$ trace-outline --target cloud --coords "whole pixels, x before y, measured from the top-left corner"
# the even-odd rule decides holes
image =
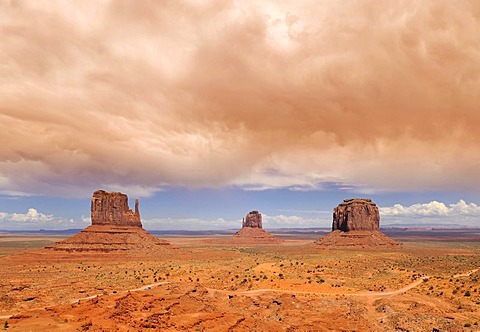
[[[300,216],[294,215],[282,215],[271,216],[263,214],[263,226],[268,229],[269,228],[311,228],[309,227],[318,228],[323,228],[331,226],[331,220],[327,218],[308,218]]]
[[[291,188],[297,190],[321,190],[324,183],[336,183],[365,192],[451,189],[477,191],[480,186],[480,140],[478,106],[480,91],[480,55],[476,47],[480,42],[480,3],[472,1],[349,1],[290,1],[242,2],[213,0],[200,2],[184,1],[148,2],[126,1],[67,2],[61,1],[5,1],[0,4],[0,37],[2,44],[0,55],[0,194],[35,194],[88,197],[99,185],[121,188],[134,188],[138,194],[148,196],[166,186],[206,187],[237,186],[248,189]]]
[[[153,218],[151,219],[146,219],[142,220],[143,227],[150,230],[190,230],[194,231],[205,230],[218,230],[235,229],[241,227],[241,220],[226,220],[222,218],[212,219],[211,220],[195,218]]]
[[[29,208],[27,213],[23,214],[17,213],[7,214],[9,213],[0,212],[0,220],[6,220],[8,219],[14,222],[43,222],[50,221],[54,218],[53,217],[52,215],[46,215],[42,213],[39,213],[36,209],[32,208]]]
[[[404,223],[415,223],[419,221],[427,222],[446,223],[454,223],[468,225],[479,226],[480,216],[480,206],[474,203],[467,203],[463,200],[459,200],[458,202],[447,205],[441,202],[434,201],[427,203],[419,203],[408,206],[404,206],[400,204],[396,204],[391,207],[381,207],[380,210],[381,218],[387,222]]]
[[[150,219],[142,220],[144,227],[151,230],[227,230],[237,230],[241,228],[242,223],[241,219],[237,220],[227,220],[222,218],[212,219],[186,218],[154,218]],[[272,228],[297,228],[320,227],[330,227],[331,221],[324,218],[306,218],[301,216],[291,215],[280,215],[270,216],[262,213],[263,223],[263,227],[267,229]]]
[[[12,213],[0,212],[0,229],[11,230],[19,230],[17,229],[26,230],[53,229],[82,228],[86,226],[85,222],[90,222],[90,218],[83,218],[79,221],[42,213],[33,208],[29,208],[26,213]]]

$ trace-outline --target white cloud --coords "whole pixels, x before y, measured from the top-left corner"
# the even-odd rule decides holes
[[[9,214],[4,212],[0,213],[0,219],[1,221],[10,220],[14,222],[44,222],[53,220],[53,216],[51,215],[47,215],[39,212],[35,209],[33,208],[29,208],[27,212],[28,213],[21,214],[23,213],[15,213]]]
[[[146,229],[155,230],[216,230],[235,229],[241,227],[241,220],[226,220],[222,218],[213,219],[209,220],[196,218],[155,218],[151,219],[142,219],[142,224]]]
[[[461,200],[456,203],[447,205],[441,202],[435,201],[428,203],[421,204],[421,203],[414,204],[410,206],[404,206],[400,204],[396,204],[392,207],[381,207],[380,210],[382,216],[421,216],[425,217],[448,216],[459,216],[463,215],[474,216],[480,216],[480,207],[474,203],[467,203],[463,200]]]
[[[300,227],[298,228],[317,227],[329,227],[331,223],[331,220],[324,218],[305,218],[301,216],[293,215],[279,215],[271,216],[263,214],[263,222],[264,228],[293,228]]]
[[[141,220],[144,227],[151,230],[224,230],[229,229],[233,230],[241,228],[242,223],[242,219],[234,220],[227,220],[222,218],[212,219],[211,220],[194,218],[156,218]],[[295,215],[280,215],[270,216],[262,213],[263,221],[263,227],[267,229],[270,228],[295,228],[324,227],[330,227],[331,220],[324,218],[306,218]]]
[[[390,207],[380,207],[381,218],[387,222],[402,223],[428,222],[443,223],[452,223],[476,226],[474,225],[480,226],[480,206],[474,203],[467,203],[463,200],[459,200],[457,203],[447,204],[441,202],[435,201],[427,203],[419,203],[408,206],[404,206],[400,204],[396,204]]]
[[[82,218],[82,221],[75,220],[70,218],[58,217],[53,215],[41,213],[36,208],[29,208],[26,213],[14,213],[0,212],[0,229],[13,230],[25,230],[48,229],[64,229],[81,228],[85,227],[85,222],[91,218]]]

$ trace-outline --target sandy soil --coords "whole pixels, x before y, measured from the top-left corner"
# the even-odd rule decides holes
[[[11,331],[138,331],[155,329],[169,331],[429,331],[435,328],[444,331],[480,331],[480,246],[480,242],[418,243],[412,241],[397,249],[320,249],[307,240],[286,241],[276,245],[238,245],[230,243],[209,238],[172,237],[167,240],[180,250],[155,255],[55,253],[40,249],[33,250],[4,239],[0,250],[0,289],[0,328],[6,321]],[[41,244],[35,238],[26,236],[18,240]]]

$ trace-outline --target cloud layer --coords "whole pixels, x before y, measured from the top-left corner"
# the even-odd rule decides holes
[[[479,226],[480,216],[480,206],[474,203],[468,203],[460,199],[457,203],[447,204],[435,201],[427,203],[419,203],[408,206],[398,204],[388,207],[380,207],[381,225],[386,226],[392,225],[405,226],[414,226],[418,227],[425,226],[442,225]],[[26,213],[12,213],[0,212],[0,229],[11,230],[66,229],[83,228],[91,224],[91,220],[87,217],[72,219],[44,214],[31,207]],[[233,230],[241,228],[241,220],[218,218],[214,219],[202,218],[149,218],[141,220],[144,228],[151,230],[190,230],[194,231],[205,230]],[[331,228],[331,212],[325,211],[313,211],[320,216],[316,217],[302,215],[302,211],[295,211],[299,214],[286,214],[272,215],[262,214],[264,228],[268,229],[283,228]],[[304,211],[310,215],[312,211]]]
[[[142,221],[144,227],[151,230],[227,230],[237,230],[241,228],[242,223],[242,219],[234,220],[228,220],[223,218],[211,219],[187,218],[155,218],[153,219],[146,219]],[[331,221],[325,218],[307,218],[302,216],[292,215],[275,215],[273,216],[262,214],[263,222],[263,227],[268,230],[274,228],[308,228],[312,227],[316,228],[321,227],[330,227]]]
[[[380,207],[381,220],[388,222],[412,224],[416,223],[420,226],[422,223],[446,223],[463,225],[478,226],[480,225],[480,206],[474,203],[467,203],[463,200],[459,200],[457,203],[449,204],[447,205],[441,202],[435,201],[428,203],[419,203],[408,206],[404,206],[400,204],[396,204],[391,207]]]
[[[116,1],[75,2],[53,1],[7,1],[0,3],[0,145],[0,191],[7,194],[88,195],[99,186],[125,191],[133,195],[147,195],[165,186],[210,187],[233,185],[251,189],[287,187],[299,190],[321,189],[323,183],[334,183],[367,192],[390,190],[477,190],[480,186],[480,66],[480,2],[471,1],[294,1],[244,2],[218,1],[164,1],[160,2]]]
[[[29,208],[26,213],[12,213],[0,212],[0,229],[9,230],[28,230],[51,229],[83,228],[90,222],[89,218],[82,218],[82,221],[78,220],[68,219],[51,215],[44,214],[38,211],[34,208]]]

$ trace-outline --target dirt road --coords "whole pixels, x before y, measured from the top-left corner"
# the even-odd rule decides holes
[[[314,295],[338,295],[349,296],[372,297],[383,297],[396,295],[404,293],[411,289],[416,287],[420,284],[429,278],[426,276],[411,283],[406,286],[394,291],[386,292],[370,292],[348,293],[328,293],[320,292],[298,291],[291,290],[271,289],[266,288],[264,289],[259,289],[243,291],[232,291],[217,289],[210,288],[206,288],[209,292],[226,294],[233,295],[252,296],[256,296],[267,293],[293,294]]]

